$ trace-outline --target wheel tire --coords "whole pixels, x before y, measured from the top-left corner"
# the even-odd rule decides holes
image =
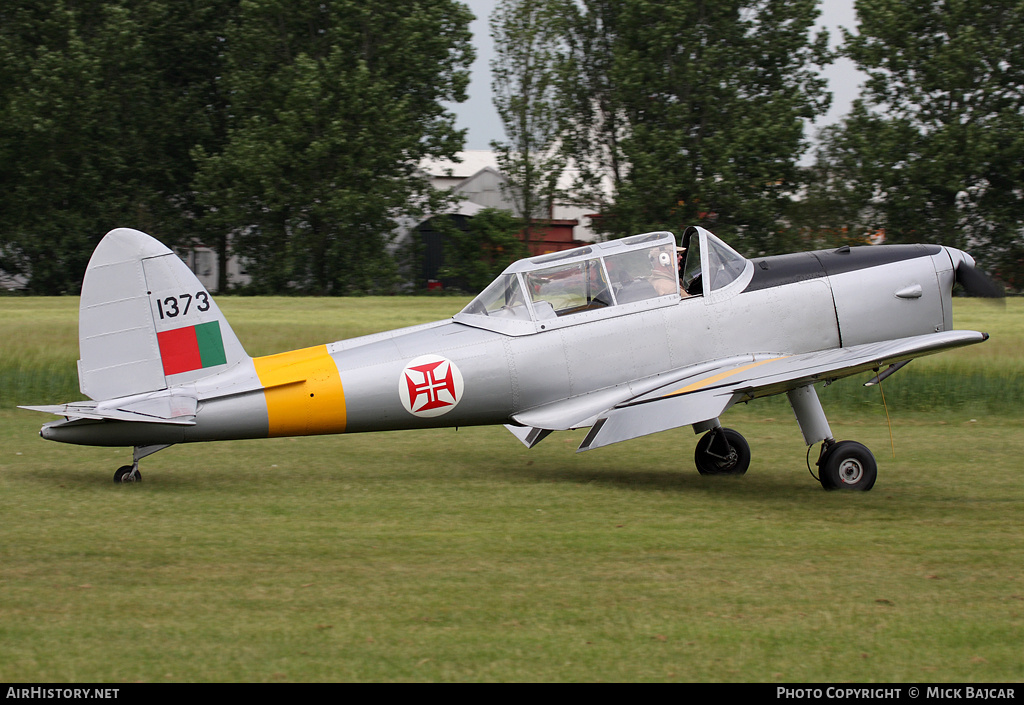
[[[819,461],[819,480],[825,490],[844,490],[867,491],[873,487],[877,478],[877,463],[872,453],[866,446],[854,441],[841,441],[830,447]]]
[[[694,461],[698,471],[702,475],[744,475],[749,467],[751,457],[749,445],[741,434],[732,429],[722,428],[710,431],[700,438],[696,446],[694,456]]]
[[[140,482],[142,478],[140,473],[136,472],[134,476],[132,476],[132,465],[127,465],[119,468],[115,472],[113,480],[116,483],[125,483]]]

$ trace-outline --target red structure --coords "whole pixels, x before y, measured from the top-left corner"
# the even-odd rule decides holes
[[[519,239],[526,243],[530,257],[562,251],[590,244],[589,242],[573,239],[574,229],[578,224],[577,219],[539,219],[534,221],[528,237],[525,229],[518,234]],[[443,279],[440,275],[444,265],[444,251],[446,235],[435,227],[432,219],[428,219],[415,228],[415,233],[422,243],[422,265],[420,277],[425,282],[428,290],[435,291],[465,288],[465,282]],[[442,217],[451,218],[455,225],[463,231],[467,230],[470,216],[456,214]]]
[[[573,239],[574,227],[578,225],[578,221],[574,219],[545,219],[534,221],[529,233],[525,230],[520,234],[520,238],[527,243],[530,255],[534,256],[567,250],[585,245],[590,243]]]

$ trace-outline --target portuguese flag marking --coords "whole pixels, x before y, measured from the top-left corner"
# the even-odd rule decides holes
[[[226,356],[218,321],[214,320],[206,323],[160,332],[157,335],[165,376],[226,364]]]

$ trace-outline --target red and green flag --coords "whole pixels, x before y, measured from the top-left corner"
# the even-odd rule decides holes
[[[226,364],[226,355],[218,321],[214,320],[206,323],[160,332],[157,335],[165,376]]]

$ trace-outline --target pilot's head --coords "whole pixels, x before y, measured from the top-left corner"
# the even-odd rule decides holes
[[[648,252],[652,268],[658,268],[671,269],[673,265],[672,255],[667,248],[658,248]]]

